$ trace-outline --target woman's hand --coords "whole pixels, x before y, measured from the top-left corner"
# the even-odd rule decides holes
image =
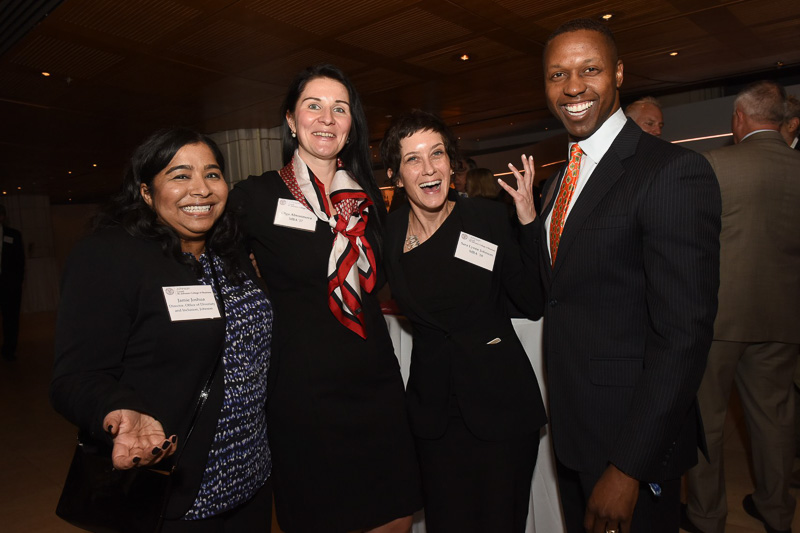
[[[511,197],[515,204],[518,218],[521,224],[525,225],[531,222],[536,218],[536,214],[533,197],[534,165],[533,156],[527,157],[523,154],[521,157],[523,170],[523,174],[511,163],[507,164],[516,178],[517,182],[517,189],[512,188],[503,180],[498,178],[498,183]]]
[[[175,453],[177,439],[176,434],[167,439],[161,424],[151,416],[132,410],[122,409],[110,412],[104,417],[103,426],[106,432],[113,438],[112,460],[114,468],[121,469],[129,469],[135,466],[150,466]]]

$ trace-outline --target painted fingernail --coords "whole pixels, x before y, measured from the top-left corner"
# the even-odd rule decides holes
[[[108,425],[107,430],[108,433],[111,433],[113,429],[113,425]]]
[[[166,449],[171,445],[171,441],[169,440],[168,440],[163,443],[162,448],[163,449],[165,450]]]
[[[172,443],[176,443],[177,440],[177,436],[175,435],[174,434],[171,438]]]
[[[140,457],[136,456],[132,459],[132,461],[134,464],[138,464],[140,461],[141,460]]]
[[[161,453],[162,451],[163,450],[159,447],[157,446],[153,448],[152,453],[153,455],[157,455]]]

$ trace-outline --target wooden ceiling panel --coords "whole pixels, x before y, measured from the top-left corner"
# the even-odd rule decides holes
[[[257,128],[264,127],[268,128],[276,126],[282,122],[278,111],[283,99],[282,95],[278,97],[272,97],[249,106],[230,113],[205,119],[201,124],[190,124],[204,132],[211,133],[242,128]]]
[[[504,139],[556,126],[546,106],[542,85],[541,50],[548,33],[570,18],[615,13],[608,26],[614,31],[625,63],[624,101],[647,93],[662,97],[682,90],[741,84],[745,78],[770,77],[800,84],[800,1],[787,0],[621,0],[576,2],[565,0],[297,0],[65,0],[25,36],[15,36],[0,59],[0,186],[15,183],[22,177],[45,187],[54,202],[95,199],[116,188],[130,150],[155,128],[182,124],[209,132],[279,125],[279,106],[289,81],[304,67],[322,62],[333,62],[350,75],[363,97],[375,148],[392,116],[416,107],[442,114],[472,151],[501,145]],[[471,62],[454,62],[451,57],[465,49],[475,57]],[[779,60],[787,65],[780,71],[771,70]],[[677,49],[680,55],[670,58],[666,52]],[[69,167],[76,173],[65,179]],[[42,70],[54,74],[44,79]]]
[[[554,30],[563,23],[576,18],[599,18],[602,14],[610,13],[614,15],[609,24],[612,30],[621,30],[631,26],[637,26],[671,18],[679,15],[680,11],[672,5],[670,1],[656,0],[646,2],[627,0],[597,0],[589,2],[577,2],[566,0],[552,0],[545,2],[531,2],[523,0],[495,0],[501,5],[514,4],[514,11],[525,17],[535,20],[538,25]]]
[[[470,33],[466,28],[455,24],[421,9],[411,8],[364,27],[337,37],[339,41],[366,50],[389,57],[399,57],[415,51],[424,50],[428,48],[447,41],[464,37]]]
[[[385,69],[380,67],[371,70],[355,73],[350,76],[353,83],[361,95],[365,95],[373,93],[377,93],[402,86],[418,82],[418,78]]]
[[[193,33],[176,42],[169,50],[191,56],[208,59],[225,65],[234,71],[247,67],[251,67],[261,62],[270,54],[279,55],[296,48],[294,44],[272,35],[220,18],[218,18],[195,29]]]
[[[708,37],[708,31],[696,25],[693,21],[683,18],[679,18],[662,22],[658,26],[658,31],[654,31],[654,27],[648,25],[636,28],[632,28],[615,36],[620,56],[623,60],[640,56],[648,56],[654,54],[666,54],[673,50],[682,49]]]
[[[304,48],[285,55],[280,55],[269,52],[264,53],[263,63],[240,73],[240,76],[278,85],[285,89],[291,82],[296,74],[306,67],[322,63],[331,63],[348,73],[354,72],[366,64],[358,60],[315,48]]]
[[[109,34],[143,44],[151,44],[166,37],[182,25],[198,17],[201,12],[188,6],[168,0],[140,0],[132,1],[102,0],[99,1],[72,2],[69,10],[63,11],[63,20],[81,27]],[[62,11],[56,11],[56,16],[60,15]]]
[[[184,97],[194,92],[201,87],[214,82],[222,78],[221,74],[195,68],[191,66],[178,63],[155,61],[149,61],[145,58],[139,58],[127,62],[124,69],[119,69],[103,78],[103,83],[111,88],[115,87],[144,95],[152,95],[167,99]]]
[[[381,0],[377,2],[373,0],[329,0],[325,2],[311,2],[276,0],[254,0],[245,2],[245,8],[265,16],[276,19],[287,25],[305,30],[321,36],[334,36],[403,6],[409,5],[409,0]]]
[[[564,0],[544,0],[540,1],[520,0],[494,0],[495,3],[520,17],[527,18],[539,17],[544,13],[549,13],[563,9]]]
[[[47,77],[31,69],[22,69],[18,71],[10,70],[3,72],[3,89],[2,98],[18,102],[22,105],[46,106],[51,105],[60,98],[65,91],[69,90],[69,85],[61,76],[51,76]]]
[[[221,115],[235,112],[241,109],[247,108],[266,100],[282,96],[284,90],[276,86],[255,81],[238,78],[224,78],[214,83],[207,85],[190,98],[196,101],[197,107],[201,109],[205,121]]]
[[[451,45],[407,59],[406,62],[434,71],[445,74],[455,74],[466,71],[471,71],[476,68],[489,64],[498,65],[525,54],[521,52],[505,46],[493,40],[483,37]],[[459,55],[468,53],[470,58],[468,62],[459,60]]]
[[[796,25],[800,20],[800,2],[793,0],[762,0],[758,2],[746,2],[738,4],[730,5],[727,9],[743,23],[756,29],[760,26],[767,25],[765,26],[778,25],[783,23]]]
[[[25,47],[12,54],[10,61],[15,64],[28,67],[37,72],[45,71],[73,78],[93,78],[109,68],[123,60],[123,56],[104,50],[96,49],[43,35],[35,35]]]

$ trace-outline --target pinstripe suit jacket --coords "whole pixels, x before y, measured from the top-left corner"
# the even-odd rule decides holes
[[[720,193],[713,171],[703,156],[652,137],[629,120],[598,165],[572,208],[563,230],[556,263],[551,268],[544,230],[541,226],[540,269],[546,293],[544,346],[549,384],[551,419],[555,450],[560,461],[573,470],[600,475],[610,462],[632,477],[649,483],[678,477],[697,461],[697,447],[704,439],[696,399],[712,337],[713,322],[716,313],[719,270]],[[545,188],[543,198],[550,198],[535,223],[541,225],[552,208],[555,194],[548,194],[548,188],[559,186],[561,172]]]

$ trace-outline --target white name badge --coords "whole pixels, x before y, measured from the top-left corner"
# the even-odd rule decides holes
[[[191,285],[187,286],[180,286],[162,287],[170,317],[173,322],[180,321],[221,318],[220,312],[211,286],[207,285]]]
[[[497,245],[462,231],[460,235],[455,253],[455,257],[463,260],[487,270],[492,271],[498,247]]]
[[[4,242],[9,244],[13,244],[14,242],[14,241],[13,237],[9,236],[4,236],[3,239]]]
[[[315,214],[298,201],[293,199],[284,199],[279,199],[275,215],[274,224],[295,229],[314,232],[316,228],[317,218]]]

